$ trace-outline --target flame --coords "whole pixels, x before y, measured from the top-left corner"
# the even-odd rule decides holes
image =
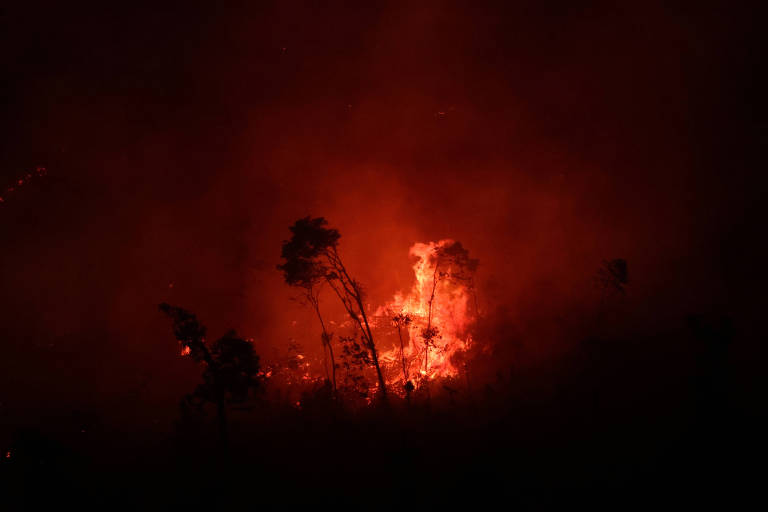
[[[478,260],[469,259],[468,253],[459,243],[448,238],[437,242],[417,243],[410,247],[409,254],[414,260],[413,269],[415,279],[410,291],[396,293],[392,300],[374,310],[372,326],[377,332],[378,359],[388,390],[402,396],[422,387],[428,390],[430,381],[463,377],[466,370],[465,360],[474,343],[471,333],[478,316],[473,279]],[[277,387],[309,390],[323,383],[328,384],[329,375],[319,370],[327,367],[327,362],[314,355],[303,353],[298,344],[291,340],[287,355],[266,366],[260,375],[269,380]],[[357,360],[357,349],[341,346],[335,360],[339,393],[349,393],[349,399],[370,405],[380,388],[372,367]],[[340,327],[352,327],[350,321],[339,323],[329,319],[328,324]],[[336,340],[350,340],[356,346],[360,338],[339,336]],[[294,399],[288,402],[301,409],[301,402]],[[394,335],[394,344],[388,345],[386,340],[392,340]],[[344,353],[352,359],[345,360]]]
[[[471,307],[473,290],[469,281],[454,278],[462,269],[454,268],[455,264],[438,259],[439,251],[454,244],[454,240],[446,239],[438,242],[416,243],[410,249],[410,256],[417,258],[413,268],[415,275],[414,285],[407,295],[398,292],[392,301],[377,310],[377,316],[387,315],[398,330],[403,344],[402,354],[399,340],[393,349],[381,352],[380,359],[386,370],[389,384],[410,379],[417,388],[425,380],[459,377],[461,369],[460,356],[470,348],[473,342],[470,329],[477,316],[476,308]]]

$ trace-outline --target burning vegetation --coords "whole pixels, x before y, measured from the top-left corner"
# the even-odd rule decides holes
[[[298,220],[291,228],[292,238],[283,244],[282,255],[284,262],[279,267],[287,284],[300,290],[301,297],[315,312],[319,322],[325,380],[332,388],[335,397],[340,391],[338,372],[342,373],[343,393],[365,397],[369,403],[377,393],[386,401],[387,393],[410,398],[412,392],[422,390],[428,397],[431,380],[460,380],[466,369],[466,357],[474,342],[472,332],[479,315],[474,276],[479,264],[460,243],[449,239],[427,243],[416,243],[410,249],[410,255],[414,260],[414,285],[405,293],[397,293],[392,300],[372,311],[366,311],[363,287],[348,272],[342,261],[338,246],[340,236],[337,230],[328,227],[325,219],[308,217]],[[347,332],[337,335],[329,331],[320,308],[320,291],[326,285],[340,301],[348,315],[349,320],[339,326]]]
[[[289,344],[287,356],[268,362],[247,377],[264,383],[270,388],[282,388],[277,394],[300,408],[302,401],[293,399],[298,396],[325,394],[333,400],[351,406],[372,404],[376,401],[386,402],[392,395],[410,400],[415,396],[430,400],[434,388],[454,391],[468,381],[468,363],[478,344],[474,334],[480,314],[475,285],[475,274],[479,264],[459,242],[449,239],[426,243],[415,243],[408,252],[413,260],[414,281],[410,290],[399,292],[388,302],[375,308],[368,306],[362,284],[353,277],[345,265],[339,247],[340,233],[329,226],[324,217],[298,219],[290,228],[292,236],[282,244],[282,263],[277,266],[287,284],[297,290],[300,303],[311,308],[317,320],[318,340],[323,353],[320,361],[294,341]],[[161,309],[174,319],[174,330],[181,346],[181,353],[207,365],[207,381],[215,373],[205,351],[204,331],[189,334],[189,321],[198,326],[193,314],[162,304]],[[327,319],[323,312],[324,301],[328,297],[337,299],[346,313],[346,321],[337,322]],[[219,397],[211,400],[223,415],[225,399]]]
[[[478,265],[478,260],[470,258],[467,250],[458,242],[451,240],[443,240],[439,242],[417,243],[410,248],[410,255],[416,260],[413,266],[415,281],[411,290],[406,294],[398,293],[391,302],[377,310],[377,316],[387,318],[397,329],[399,345],[381,356],[394,375],[398,369],[401,364],[405,390],[422,387],[429,380],[459,378],[463,368],[465,355],[473,342],[472,329],[479,315],[474,284],[474,275]]]

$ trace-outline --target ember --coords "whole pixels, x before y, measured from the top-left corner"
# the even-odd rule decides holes
[[[0,197],[0,203],[5,203],[7,198],[12,195],[21,187],[31,182],[34,178],[44,177],[47,173],[47,168],[40,166],[36,166],[33,172],[27,172],[21,177],[15,180],[13,184],[5,189]]]

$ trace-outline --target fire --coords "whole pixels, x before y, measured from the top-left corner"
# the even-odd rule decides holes
[[[409,292],[398,292],[391,300],[374,311],[371,324],[377,338],[376,349],[383,384],[392,392],[404,396],[419,388],[430,390],[429,381],[465,378],[469,353],[475,342],[472,335],[478,315],[474,276],[478,263],[459,242],[449,239],[436,242],[416,243],[410,248],[415,280]],[[328,346],[334,348],[333,365],[329,372],[328,359],[305,353],[295,341],[289,342],[288,353],[267,365],[261,376],[270,380],[275,386],[310,391],[331,385],[334,396],[338,393],[349,400],[370,404],[382,386],[373,370],[376,362],[364,336],[360,334],[361,324],[349,321],[339,324],[329,319],[328,325],[352,329],[353,333],[336,332],[328,336]]]
[[[388,317],[398,332],[399,340],[394,348],[381,354],[380,359],[386,368],[389,384],[411,381],[416,388],[426,380],[459,377],[461,370],[460,358],[473,344],[471,328],[477,317],[473,275],[478,262],[468,258],[468,254],[461,244],[448,239],[437,242],[417,243],[410,248],[410,255],[416,259],[413,269],[415,274],[415,283],[407,295],[397,293],[393,300],[377,311],[377,317]]]

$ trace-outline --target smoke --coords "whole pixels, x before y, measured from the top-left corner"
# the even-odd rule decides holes
[[[284,3],[219,11],[55,12],[41,18],[33,11],[10,10],[6,47],[13,48],[8,86],[13,105],[4,143],[3,175],[44,164],[50,173],[43,184],[28,187],[2,210],[3,336],[11,347],[3,362],[4,388],[23,389],[14,408],[29,398],[67,403],[43,390],[56,386],[62,395],[109,403],[112,396],[127,396],[136,411],[152,400],[171,405],[196,376],[182,361],[155,304],[166,301],[195,311],[215,337],[230,327],[257,340],[257,350],[268,358],[294,340],[319,351],[319,333],[310,312],[294,302],[275,267],[290,224],[308,214],[326,217],[342,234],[340,249],[351,273],[363,283],[373,308],[413,285],[408,249],[416,242],[457,239],[479,260],[478,295],[483,309],[498,320],[499,330],[525,333],[528,353],[540,358],[560,352],[593,290],[591,280],[604,258],[626,258],[632,277],[627,299],[646,316],[673,318],[715,302],[726,280],[717,257],[708,255],[740,218],[726,208],[742,196],[732,189],[719,198],[707,161],[710,134],[700,128],[718,94],[719,73],[730,62],[728,41],[736,23],[713,33],[710,11],[682,21],[679,13],[649,6],[640,11],[512,6],[358,6],[333,9]],[[724,49],[717,57],[702,59],[690,41]],[[327,294],[320,300],[332,319],[342,313]],[[723,214],[719,223],[698,223],[715,212]]]

